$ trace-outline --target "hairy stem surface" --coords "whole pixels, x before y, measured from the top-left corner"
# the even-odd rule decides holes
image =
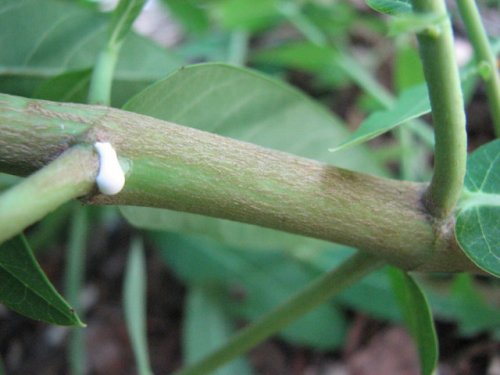
[[[55,103],[0,95],[0,171],[24,175],[50,162],[61,152],[72,145],[80,144],[90,146],[96,141],[111,142],[126,172],[125,188],[116,196],[105,196],[95,191],[86,197],[87,202],[95,204],[118,204],[165,208],[243,222],[340,243],[366,250],[402,268],[415,270],[454,271],[476,269],[459,249],[453,235],[453,226],[444,223],[436,229],[421,202],[427,185],[375,177],[338,168],[315,161],[129,112],[96,106]]]

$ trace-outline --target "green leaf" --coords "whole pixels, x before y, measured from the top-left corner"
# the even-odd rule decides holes
[[[289,86],[248,70],[217,64],[204,64],[184,68],[148,88],[128,102],[124,109],[260,145],[319,160],[330,162],[349,169],[368,171],[373,174],[381,174],[381,169],[364,148],[355,148],[333,155],[327,151],[330,141],[347,136],[346,128],[323,108]],[[302,241],[301,237],[254,226],[196,215],[149,208],[123,207],[122,212],[133,225],[149,229],[179,231],[206,234],[233,246],[267,248],[289,247]]]
[[[431,311],[426,298],[419,286],[408,274],[396,268],[392,268],[390,274],[394,292],[398,301],[405,321],[408,329],[417,347],[419,353],[421,368],[422,375],[432,375],[437,366],[438,354],[438,342]]]
[[[337,65],[339,52],[330,47],[321,46],[308,42],[290,42],[292,43],[281,44],[272,48],[255,52],[251,54],[250,58],[253,64],[257,64],[266,67],[270,66],[275,67],[281,67],[287,69],[291,68],[313,73],[314,81],[324,86],[331,87],[339,86],[347,81],[347,76]]]
[[[380,35],[382,31],[385,31],[385,26],[381,18],[365,14],[357,9],[350,2],[328,2],[309,1],[305,2],[294,2],[301,5],[301,13],[319,30],[326,36],[332,40],[334,45],[344,44],[345,38],[351,31],[354,24],[362,23],[368,32],[372,35]]]
[[[461,274],[456,276],[452,288],[452,299],[455,306],[460,334],[470,337],[483,332],[490,332],[494,330],[498,330],[500,326],[500,316],[499,309],[488,304],[476,286],[473,277],[468,274]]]
[[[482,298],[479,290],[471,285],[473,280],[463,280],[472,278],[465,275],[458,275],[451,292],[448,291],[447,284],[434,286],[430,285],[425,288],[425,293],[434,314],[441,320],[455,323],[461,335],[468,337],[497,329],[500,325],[500,315],[497,309]],[[368,275],[350,288],[336,297],[335,302],[345,307],[366,313],[376,318],[400,323],[402,319],[387,273],[392,270],[389,266]],[[354,251],[344,248],[337,247],[318,249],[304,248],[297,251],[286,252],[301,261],[301,263],[319,273],[324,272],[336,267]]]
[[[132,243],[128,258],[124,283],[123,299],[125,318],[130,339],[136,361],[138,374],[143,375],[152,375],[153,373],[151,369],[147,347],[146,328],[146,268],[143,247],[141,240],[136,237]]]
[[[133,23],[139,14],[146,0],[121,0],[113,12],[109,26],[110,35],[109,40],[109,45],[113,46],[121,43],[132,27]]]
[[[86,9],[74,4],[51,0],[2,0],[0,4],[0,48],[4,51],[0,55],[0,91],[21,96],[31,96],[38,86],[46,80],[62,74],[89,69],[94,65],[98,54],[107,40],[107,27],[108,17],[94,11]],[[113,89],[113,105],[122,104],[134,94],[152,82],[164,76],[181,65],[180,59],[146,38],[130,33],[125,40],[116,68]],[[56,82],[60,85],[64,82],[68,91],[73,90],[76,82],[80,82],[81,75],[65,77],[63,81]],[[54,95],[59,95],[65,89],[61,86],[56,86]],[[42,92],[47,93],[48,89],[46,86]],[[83,93],[78,93],[77,98],[81,97]]]
[[[338,53],[331,48],[322,46],[307,42],[294,42],[268,49],[255,52],[251,58],[253,63],[268,64],[284,66],[311,72],[317,72],[325,69],[334,62]]]
[[[187,39],[184,43],[176,47],[175,51],[186,61],[224,61],[227,59],[230,42],[230,34],[226,32],[218,31],[213,32],[201,35],[194,38]]]
[[[214,3],[215,15],[223,26],[229,29],[242,29],[251,32],[261,31],[273,25],[284,18],[279,13],[278,7],[280,2],[279,0],[224,0]]]
[[[404,34],[411,34],[423,32],[426,32],[432,35],[438,35],[441,31],[441,25],[447,21],[447,17],[448,16],[434,13],[410,13],[406,14],[403,14],[393,18],[390,23],[389,32],[389,36],[396,36]]]
[[[376,318],[393,321],[401,321],[401,315],[396,303],[389,281],[386,275],[387,269],[383,268],[368,275],[347,290],[342,292],[336,297],[335,301],[341,305],[346,307],[367,313]],[[331,245],[314,248],[306,246],[288,251],[283,256],[292,256],[308,269],[312,269],[314,277],[331,270],[337,267],[345,260],[355,253],[353,249],[338,245]]]
[[[459,210],[456,222],[455,233],[458,243],[467,256],[479,267],[493,275],[500,277],[500,232],[499,228],[500,218],[500,140],[495,140],[481,147],[470,155],[467,164],[463,196],[459,204]]]
[[[163,0],[163,2],[168,8],[174,17],[179,20],[187,31],[198,33],[203,33],[209,28],[210,22],[207,10],[205,9],[200,1],[190,0]]]
[[[224,309],[224,301],[221,294],[222,290],[208,286],[191,286],[189,289],[186,302],[184,323],[183,326],[183,349],[185,362],[188,366],[196,362],[220,347],[231,337],[235,330],[234,325],[231,318]],[[252,372],[246,360],[242,358],[233,361],[222,367],[211,374],[213,375],[250,375]]]
[[[333,152],[345,149],[352,146],[357,145],[372,139],[410,120],[418,117],[431,111],[429,99],[427,92],[426,84],[422,84],[408,89],[404,91],[394,104],[391,109],[377,112],[371,115],[361,124],[359,128],[342,143],[339,146],[329,149]]]
[[[86,102],[92,72],[91,69],[85,69],[83,70],[73,71],[61,74],[44,82],[39,86],[34,94],[34,98],[63,102],[82,103]]]
[[[455,324],[458,330],[458,334],[467,338],[484,333],[500,332],[500,316],[498,309],[490,299],[487,294],[482,295],[484,291],[477,287],[472,276],[465,274],[457,274],[451,280],[448,276],[438,275],[430,278],[426,278],[426,283],[422,284],[433,314],[438,320]],[[494,289],[494,284],[490,286]]]
[[[421,84],[426,81],[425,80],[422,63],[418,55],[418,51],[412,43],[408,42],[404,43],[399,43],[396,53],[394,75],[395,86],[398,93],[400,93],[405,89]]]
[[[393,15],[408,13],[412,12],[412,6],[410,0],[365,0],[368,6],[377,11],[381,13]]]
[[[30,318],[50,323],[61,325],[83,327],[84,325],[79,319],[75,312],[61,296],[47,278],[34,257],[24,236],[20,235],[0,245],[0,301],[11,309]]]
[[[226,304],[232,313],[249,320],[254,320],[266,313],[288,298],[317,276],[317,272],[312,273],[284,251],[273,251],[243,250],[223,246],[206,238],[157,233],[152,236],[159,247],[161,256],[166,260],[172,270],[185,282],[191,285],[207,285],[218,286],[225,291]],[[342,343],[345,332],[345,324],[343,316],[333,304],[324,304],[297,320],[281,333],[283,337],[295,343],[312,346],[322,349],[331,349],[339,347]]]

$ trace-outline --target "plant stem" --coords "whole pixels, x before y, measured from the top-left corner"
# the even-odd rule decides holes
[[[493,121],[496,136],[500,138],[500,75],[498,74],[496,57],[492,49],[485,30],[476,4],[474,0],[457,0],[457,5],[475,52],[476,62],[480,70],[481,75],[485,83],[486,90]]]
[[[434,173],[425,200],[426,205],[431,214],[437,218],[443,218],[448,216],[455,206],[461,193],[464,179],[466,164],[466,146],[465,115],[458,68],[455,59],[452,30],[447,14],[444,0],[413,0],[413,5],[416,12],[423,13],[435,13],[445,20],[438,27],[438,31],[432,32],[428,30],[419,33],[418,38],[421,56],[430,97],[435,135],[435,148]]]
[[[363,277],[383,265],[382,260],[359,252],[347,260],[337,268],[327,273],[307,286],[275,309],[235,335],[221,348],[192,366],[174,374],[177,375],[200,375],[210,373],[220,366],[244,353],[255,345],[281,330],[298,318],[350,286]]]
[[[50,102],[0,95],[0,170],[23,175],[38,168],[71,145],[78,144],[90,146],[96,141],[111,142],[126,172],[125,188],[116,196],[105,196],[97,192],[87,197],[87,202],[95,204],[116,204],[157,207],[189,212],[253,224],[339,243],[366,250],[402,268],[425,271],[440,271],[477,270],[458,247],[452,231],[436,231],[421,201],[426,184],[399,181],[371,176],[326,165],[322,163],[228,138],[125,111],[97,106]]]
[[[237,30],[232,33],[230,39],[229,51],[229,55],[228,59],[229,63],[236,65],[244,66],[246,62],[247,54],[248,50],[249,34],[246,30]]]
[[[109,105],[111,100],[111,91],[114,72],[116,65],[121,44],[109,45],[101,51],[96,62],[91,78],[88,99],[89,104],[94,104]]]
[[[108,38],[106,44],[99,55],[95,65],[91,79],[88,99],[88,103],[93,104],[110,105],[111,99],[111,91],[114,73],[119,54],[124,40],[134,21],[140,13],[145,1],[146,0],[120,0],[113,13],[110,21]]]
[[[70,199],[77,198],[89,193],[93,189],[97,167],[97,157],[85,147],[76,147],[67,151],[52,162],[7,191],[0,195],[0,243],[19,233],[27,227],[40,219]]]
[[[88,225],[87,210],[80,207],[75,207],[71,222],[71,226],[65,271],[65,282],[66,296],[70,305],[72,305],[82,318],[82,313],[80,305],[80,293],[82,288],[85,265],[85,254],[86,240],[88,232]],[[84,332],[82,329],[72,329],[69,333],[69,344],[67,348],[70,371],[71,375],[83,375],[85,372],[85,355]]]

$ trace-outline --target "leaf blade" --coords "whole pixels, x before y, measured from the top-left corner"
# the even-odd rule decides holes
[[[174,17],[181,22],[184,28],[188,31],[197,34],[201,34],[207,31],[210,25],[210,21],[207,9],[204,8],[202,2],[181,0],[162,0],[162,3],[166,5]]]
[[[85,103],[87,99],[87,93],[89,88],[91,76],[91,69],[85,69],[68,72],[58,75],[43,82],[37,89],[34,94],[34,98],[64,102],[81,103]]]
[[[195,363],[221,346],[232,336],[234,329],[231,318],[223,309],[223,301],[221,298],[221,290],[207,286],[193,285],[189,289],[185,307],[186,315],[183,327],[183,338],[185,362],[187,366]],[[248,375],[252,374],[251,368],[243,356],[228,363],[213,373],[213,375],[230,375],[235,374]]]
[[[306,271],[302,266],[286,255],[286,251],[258,251],[237,249],[221,245],[206,238],[162,233],[155,233],[151,236],[159,248],[161,256],[181,280],[191,285],[208,285],[217,286],[224,290],[226,295],[226,303],[230,313],[238,317],[253,321],[274,308],[318,275]],[[345,323],[342,313],[332,304],[323,304],[286,328],[280,335],[292,342],[324,349],[332,349],[340,346],[345,333]]]
[[[395,268],[391,268],[390,273],[393,289],[400,306],[404,318],[409,331],[417,347],[419,354],[422,374],[427,375],[432,375],[437,366],[438,354],[438,343],[432,315],[428,302],[423,292],[413,278],[405,272]]]
[[[138,373],[141,375],[149,375],[153,374],[151,369],[147,347],[146,328],[146,269],[143,247],[141,240],[136,237],[132,243],[127,262],[123,291],[123,301],[126,324],[137,366]]]
[[[51,0],[44,0],[42,7],[39,0],[5,0],[0,3],[0,47],[4,51],[0,56],[0,90],[5,93],[31,97],[41,83],[59,75],[89,69],[94,65],[98,54],[107,40],[107,17],[98,12],[83,8],[71,3]],[[124,41],[115,72],[112,99],[115,106],[121,105],[133,95],[154,81],[164,76],[183,64],[180,58],[149,40],[130,32]],[[72,89],[71,82],[66,82],[68,89]],[[79,92],[79,97],[87,95]]]
[[[9,308],[21,314],[31,318],[53,324],[84,327],[75,312],[56,290],[45,275],[34,257],[24,236],[20,235],[0,245],[0,301]]]
[[[368,6],[377,11],[384,14],[395,15],[399,14],[403,14],[412,12],[412,6],[409,0],[365,0]]]
[[[421,84],[403,91],[391,109],[377,112],[368,117],[353,134],[352,134],[343,142],[339,145],[330,149],[331,153],[366,142],[408,121],[430,112],[431,110],[429,98],[427,92],[427,88],[425,84]]]
[[[500,277],[500,232],[497,227],[500,220],[500,140],[495,140],[481,147],[471,154],[468,160],[465,181],[465,192],[459,204],[460,209],[457,216],[455,227],[455,233],[457,241],[464,252],[477,266],[495,276]]]

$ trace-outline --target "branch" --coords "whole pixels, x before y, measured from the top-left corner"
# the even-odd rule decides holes
[[[67,201],[87,194],[93,189],[97,167],[97,158],[88,148],[76,147],[64,152],[61,156],[26,179],[0,195],[0,243],[12,237],[40,219]]]
[[[258,225],[344,244],[362,249],[402,268],[426,271],[453,271],[476,270],[475,266],[462,254],[454,238],[452,222],[435,229],[421,201],[426,185],[374,177],[338,168],[307,159],[162,121],[150,117],[114,109],[88,105],[64,104],[0,95],[0,171],[21,174],[33,171],[47,163],[72,144],[92,145],[95,141],[110,142],[117,151],[122,166],[127,166],[125,187],[118,195],[105,196],[96,192],[86,197],[86,201],[93,204],[116,204],[158,207],[195,213]]]
[[[465,129],[465,116],[458,67],[456,63],[451,26],[447,14],[444,0],[413,0],[414,9],[418,13],[433,13],[444,20],[432,30],[425,30],[418,35],[421,56],[430,97],[435,135],[435,149],[434,172],[426,197],[426,206],[434,216],[440,219],[447,217],[455,206],[461,194],[465,175],[467,151],[466,147],[467,137]]]
[[[493,121],[494,129],[497,137],[500,137],[500,76],[497,70],[497,63],[495,54],[490,44],[485,30],[476,4],[474,0],[458,0],[457,5],[475,52],[476,63],[480,69],[481,75],[484,81]]]
[[[216,369],[223,364],[237,357],[264,340],[286,327],[292,322],[339,293],[355,283],[371,272],[381,267],[384,263],[376,258],[363,254],[357,253],[337,267],[309,284],[299,291],[288,300],[258,320],[242,330],[232,337],[222,347],[193,365],[177,372],[173,375],[200,375],[209,373]]]

